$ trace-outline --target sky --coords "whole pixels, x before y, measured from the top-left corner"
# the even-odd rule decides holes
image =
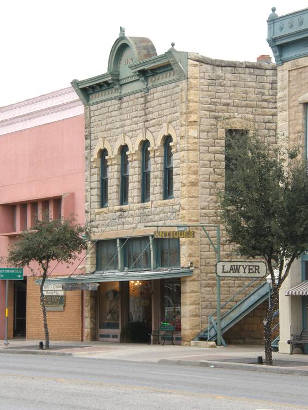
[[[73,79],[83,80],[106,72],[110,50],[120,31],[120,26],[124,26],[127,36],[149,37],[154,44],[159,55],[166,52],[174,41],[176,50],[195,52],[208,57],[229,60],[255,61],[260,54],[272,54],[266,41],[267,31],[267,19],[274,5],[278,16],[308,7],[308,0],[260,0],[256,1],[242,0],[192,0],[180,2],[179,0],[157,0],[153,2],[138,0],[0,0],[0,107],[21,101],[69,86]]]

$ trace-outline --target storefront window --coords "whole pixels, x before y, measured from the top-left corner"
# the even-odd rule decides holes
[[[99,288],[99,329],[119,329],[120,311],[119,282],[108,282],[102,284]]]
[[[176,267],[180,266],[180,248],[179,239],[155,239],[156,253],[156,262],[158,267]]]
[[[180,279],[176,278],[177,279],[169,279],[163,280],[163,321],[172,324],[175,328],[176,332],[181,330],[181,283]]]
[[[124,240],[123,246],[124,252],[124,267],[131,269],[149,269],[151,265],[150,250],[150,244],[149,237],[143,237],[139,238],[131,238]]]
[[[96,269],[100,271],[113,270],[118,270],[118,259],[117,240],[104,240],[102,241],[98,241],[96,247]]]

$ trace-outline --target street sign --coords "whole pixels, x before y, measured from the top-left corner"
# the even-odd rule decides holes
[[[0,280],[23,280],[23,268],[0,268]]]
[[[218,276],[225,277],[241,277],[246,278],[244,277],[253,278],[262,277],[266,276],[267,272],[266,265],[263,261],[222,261],[216,264],[216,272]]]

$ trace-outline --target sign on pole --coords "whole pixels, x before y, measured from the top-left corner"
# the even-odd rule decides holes
[[[23,280],[23,268],[0,268],[0,280]]]
[[[216,272],[218,276],[225,277],[241,277],[246,278],[244,277],[252,278],[263,277],[267,275],[267,270],[265,262],[261,261],[221,261],[216,264]]]

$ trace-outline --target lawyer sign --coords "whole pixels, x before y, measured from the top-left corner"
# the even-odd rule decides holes
[[[216,272],[218,276],[225,277],[246,277],[251,278],[264,277],[267,273],[266,264],[261,261],[223,261],[217,263],[216,268]]]

